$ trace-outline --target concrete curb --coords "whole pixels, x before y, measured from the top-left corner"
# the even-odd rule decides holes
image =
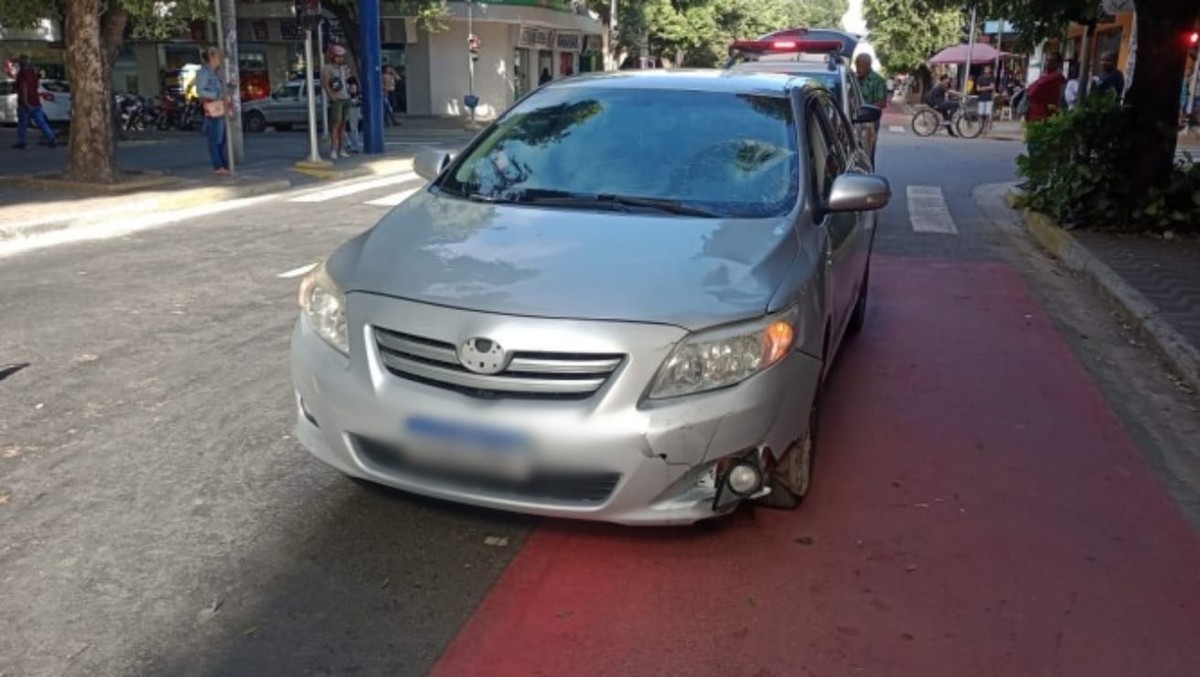
[[[225,201],[249,198],[286,190],[292,186],[292,182],[285,179],[271,179],[224,186],[207,186],[162,193],[138,199],[135,204],[123,209],[120,205],[84,214],[74,214],[62,219],[13,225],[0,224],[0,243],[12,240],[27,238],[53,232],[85,228],[112,220],[116,216],[132,207],[141,212],[174,211]]]
[[[130,174],[126,180],[112,184],[100,184],[69,180],[56,173],[11,177],[6,179],[6,183],[15,186],[39,190],[62,191],[74,191],[114,196],[143,191],[172,187],[183,183],[181,179],[164,175],[160,172],[143,171]]]
[[[1084,275],[1088,281],[1101,291],[1123,310],[1141,334],[1148,339],[1183,380],[1196,392],[1200,392],[1200,350],[1159,315],[1159,308],[1093,254],[1071,234],[1045,215],[1025,209],[1020,211],[1026,229],[1040,246],[1071,269]],[[1015,204],[1015,196],[1010,193],[1010,204]]]
[[[340,180],[410,171],[412,167],[412,159],[388,159],[372,161],[351,165],[341,165],[326,161],[315,163],[305,160],[300,161],[293,165],[293,170],[310,177],[325,180]]]

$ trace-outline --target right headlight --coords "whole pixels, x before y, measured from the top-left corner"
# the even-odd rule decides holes
[[[345,295],[329,275],[323,262],[305,276],[300,287],[299,302],[304,316],[314,331],[332,347],[344,354],[349,353],[347,321],[345,310]]]
[[[735,385],[773,366],[782,360],[794,346],[796,338],[800,333],[798,309],[791,309],[755,322],[695,334],[676,347],[657,374],[649,395],[650,399],[663,399],[711,391]]]

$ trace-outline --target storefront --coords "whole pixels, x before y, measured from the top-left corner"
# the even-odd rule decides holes
[[[468,8],[465,2],[451,2],[452,20],[448,31],[433,33],[422,30],[414,43],[407,45],[406,56],[409,112],[416,115],[465,116],[470,115],[463,98],[473,90],[479,99],[476,117],[487,119],[497,115],[547,77],[557,79],[592,70],[598,70],[601,27],[599,22],[567,0],[496,0]],[[472,31],[479,39],[478,59],[472,64],[467,45]]]

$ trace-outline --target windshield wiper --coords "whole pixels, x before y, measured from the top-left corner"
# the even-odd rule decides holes
[[[688,205],[679,200],[608,194],[597,195],[598,200],[612,203],[618,205],[653,209],[679,215],[707,218],[715,218],[719,215],[709,210]]]
[[[688,205],[678,200],[611,194],[584,194],[565,191],[542,189],[534,189],[521,194],[518,202],[548,206],[575,207],[606,207],[610,208],[631,207],[655,210],[678,215],[707,218],[715,218],[719,215],[711,211]]]

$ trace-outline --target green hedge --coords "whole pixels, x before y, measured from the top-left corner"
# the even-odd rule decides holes
[[[1053,217],[1060,223],[1082,227],[1124,230],[1152,230],[1200,233],[1200,165],[1182,161],[1175,167],[1168,186],[1149,195],[1133,195],[1128,186],[1127,159],[1139,150],[1133,144],[1132,119],[1128,109],[1120,107],[1111,95],[1089,96],[1081,107],[1042,122],[1029,125],[1027,131],[1029,153],[1018,158],[1018,171],[1028,182],[1022,205]]]

